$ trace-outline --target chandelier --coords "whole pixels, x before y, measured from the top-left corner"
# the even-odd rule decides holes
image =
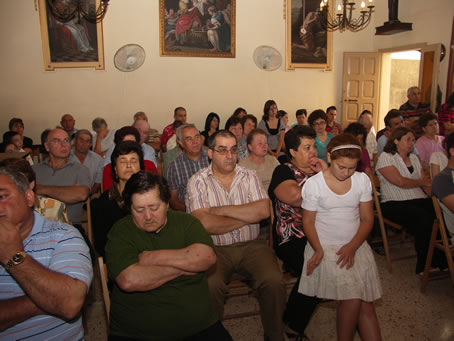
[[[320,21],[323,27],[325,27],[327,31],[334,31],[338,30],[342,33],[345,29],[355,32],[362,30],[369,24],[372,14],[374,6],[373,4],[373,0],[368,0],[368,4],[367,7],[364,1],[361,2],[361,10],[358,18],[352,18],[352,13],[354,9],[355,3],[353,0],[342,0],[342,6],[340,3],[337,8],[337,13],[333,16],[330,11],[328,4],[328,0],[322,0],[320,4]]]
[[[102,21],[107,11],[109,0],[101,0],[98,8],[96,8],[96,0],[47,0],[48,7],[54,17],[55,16],[60,22],[67,22],[71,20],[76,17],[80,20],[81,17],[92,23],[97,23]]]

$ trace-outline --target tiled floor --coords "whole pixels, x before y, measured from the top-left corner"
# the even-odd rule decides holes
[[[430,281],[424,294],[420,292],[420,285],[419,276],[414,274],[415,258],[393,262],[393,270],[391,274],[386,270],[384,257],[376,255],[376,259],[382,282],[384,294],[382,299],[376,302],[376,309],[381,328],[383,340],[412,340],[416,341],[423,340],[454,340],[454,288],[449,279]],[[335,324],[336,308],[335,302],[321,304],[317,309],[307,329],[307,335],[313,340],[335,340],[336,336]],[[86,341],[106,340],[106,327],[103,304],[98,283],[95,283],[95,297],[86,312]],[[263,332],[259,316],[250,317],[223,321],[235,341],[263,341]],[[229,298],[226,304],[226,312],[250,310],[253,305],[257,306],[257,300],[253,297],[240,296]],[[360,340],[359,335],[354,340]]]

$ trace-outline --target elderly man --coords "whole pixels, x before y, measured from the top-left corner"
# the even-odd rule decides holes
[[[71,114],[64,114],[61,119],[61,120],[60,124],[70,137],[72,139],[77,131],[78,130],[74,127],[75,125],[75,120]]]
[[[33,169],[36,174],[36,194],[53,198],[64,202],[67,206],[68,219],[75,225],[80,225],[82,221],[83,203],[89,196],[91,179],[89,169],[78,162],[69,158],[71,148],[69,135],[64,130],[57,128],[49,132],[44,143],[44,146],[50,157],[40,164],[33,165]]]
[[[71,157],[76,161],[85,166],[89,169],[91,177],[90,187],[91,189],[91,194],[97,193],[100,190],[102,181],[104,159],[96,153],[90,150],[92,146],[92,134],[87,129],[82,129],[77,132],[75,136],[74,149],[71,153]]]
[[[186,207],[184,203],[185,199],[187,182],[191,176],[201,169],[208,167],[209,163],[208,152],[202,148],[201,136],[197,128],[192,124],[187,124],[177,128],[176,134],[178,143],[183,151],[175,160],[171,162],[166,173],[166,178],[169,183],[170,193],[171,193],[170,204],[173,209],[177,210],[186,211]]]
[[[276,158],[268,154],[267,134],[261,129],[253,129],[247,137],[247,144],[249,151],[249,156],[239,161],[239,165],[251,169],[255,170],[265,190],[267,191],[271,180],[274,169],[280,164]]]
[[[422,136],[422,130],[418,123],[420,118],[423,114],[431,112],[429,105],[421,103],[421,90],[416,86],[411,86],[407,91],[407,95],[408,101],[401,105],[399,109],[403,117],[406,127],[411,129],[416,132],[416,137]]]
[[[166,148],[168,140],[174,135],[176,131],[173,127],[173,123],[171,123],[164,128],[161,138],[161,148],[164,153],[168,150]],[[178,107],[174,109],[174,121],[180,121],[184,124],[186,124],[187,118],[187,113],[185,108],[181,107]]]
[[[366,148],[369,154],[370,160],[375,164],[378,157],[377,142],[375,134],[375,130],[373,126],[373,119],[372,112],[368,110],[364,110],[360,115],[358,119],[358,123],[360,123],[365,128],[367,132],[366,143]]]
[[[33,211],[34,201],[34,193],[24,175],[4,167],[0,167],[0,191],[2,198],[0,208],[0,261],[3,265],[0,270],[0,340],[80,340],[84,338],[82,320],[79,314],[92,279],[93,275],[89,250],[80,234],[74,227],[57,222],[49,222]]]
[[[227,284],[234,273],[239,273],[252,278],[253,286],[257,290],[261,313],[262,322],[266,339],[283,341],[283,325],[282,318],[285,305],[286,294],[281,275],[274,253],[263,241],[256,240],[259,234],[259,226],[258,222],[269,217],[269,199],[259,179],[254,171],[237,165],[238,144],[235,137],[230,131],[222,130],[215,133],[209,140],[208,147],[208,154],[212,161],[211,165],[192,176],[188,183],[185,202],[188,212],[200,220],[205,229],[211,234],[214,241],[217,258],[217,265],[208,272],[208,282],[213,304],[222,320],[225,296],[228,290]]]
[[[136,122],[138,120],[144,120],[148,122],[148,118],[145,112],[139,111],[140,112],[136,112],[133,117],[133,121]]]
[[[120,220],[111,229],[105,249],[109,276],[115,282],[112,293],[112,304],[110,312],[110,340],[231,340],[230,336],[221,323],[211,305],[205,273],[216,261],[212,240],[198,220],[186,213],[169,210],[170,192],[165,180],[161,177],[145,171],[141,171],[131,176],[122,192],[126,207],[130,210],[131,214]]]

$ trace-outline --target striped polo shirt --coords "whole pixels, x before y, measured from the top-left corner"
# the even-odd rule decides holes
[[[224,188],[214,175],[212,169],[212,164],[194,174],[188,182],[185,200],[186,208],[188,213],[203,208],[215,207],[246,204],[263,199],[268,198],[261,182],[254,171],[237,165],[234,170],[235,174],[229,192]],[[256,239],[259,234],[259,224],[249,224],[241,227],[230,232],[218,235],[211,235],[215,245],[220,246],[230,245],[235,243],[249,241]]]
[[[93,272],[89,249],[78,230],[72,226],[58,222],[47,221],[34,211],[34,224],[31,232],[23,242],[24,250],[28,256],[33,258],[42,265],[52,271],[58,272],[82,281],[89,287],[93,276]],[[0,332],[0,340],[82,340],[84,336],[81,316],[70,321],[66,321],[56,316],[50,315],[38,315]],[[4,267],[0,265],[0,300],[5,300],[26,295],[20,286]]]

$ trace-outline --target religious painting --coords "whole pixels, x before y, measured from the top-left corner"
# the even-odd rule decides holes
[[[318,68],[327,70],[331,70],[332,52],[332,32],[328,32],[320,20],[320,0],[284,0],[286,7],[286,25],[287,23],[286,34],[287,38],[286,45],[286,68],[291,70],[297,68]],[[333,1],[329,0],[328,4],[330,11],[332,11]]]
[[[235,58],[235,18],[236,0],[160,0],[159,8],[160,14],[160,56],[201,57],[218,57]]]
[[[90,14],[95,14],[101,0],[89,0],[80,2],[75,0],[39,0],[40,19],[42,46],[45,71],[50,71],[56,68],[87,68],[104,69],[103,37],[102,32],[102,23],[90,22],[77,14],[70,19],[64,21],[56,17],[52,12],[50,5],[51,4],[61,12],[69,12],[75,10],[79,3],[84,12]]]

